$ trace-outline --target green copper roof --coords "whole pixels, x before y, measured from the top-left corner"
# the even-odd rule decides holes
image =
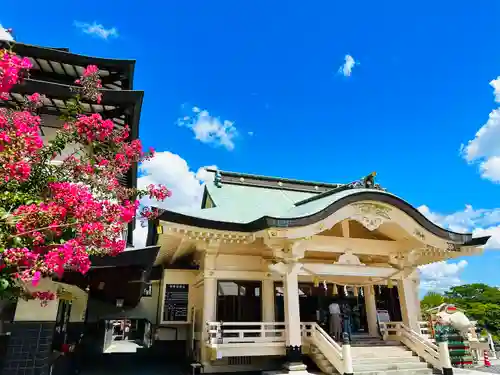
[[[178,212],[184,215],[202,219],[225,222],[248,223],[265,216],[284,219],[306,217],[324,209],[336,201],[347,196],[365,191],[374,191],[370,189],[350,189],[327,195],[322,197],[317,194],[311,193],[254,187],[238,185],[223,185],[219,188],[209,183],[206,187],[206,191],[210,196],[215,204],[213,208],[200,209]],[[318,195],[318,199],[296,206],[296,203]],[[382,193],[392,195],[382,191]]]
[[[295,203],[305,199],[313,197],[314,193],[281,190],[277,189],[270,189],[240,185],[236,185],[224,184],[219,188],[208,182],[205,188],[215,205],[213,208],[199,209],[189,211],[179,212],[185,215],[211,220],[220,221],[242,223],[250,222],[264,216],[273,216],[283,214],[295,207]]]
[[[208,182],[205,187],[205,197],[210,197],[215,207],[184,211],[175,211],[179,214],[194,218],[230,223],[238,223],[243,224],[252,222],[263,217],[284,218],[296,218],[309,216],[325,208],[337,200],[354,193],[364,191],[358,185],[356,189],[343,189],[349,185],[323,183],[247,174],[210,170],[215,173],[214,182]]]

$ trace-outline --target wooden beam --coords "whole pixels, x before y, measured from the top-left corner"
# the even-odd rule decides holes
[[[189,240],[186,238],[182,238],[182,239],[179,243],[170,260],[171,264],[175,262],[175,260],[185,255],[190,248],[193,247],[193,242]]]
[[[341,222],[342,233],[343,237],[348,238],[350,237],[349,224],[349,220],[345,220]]]
[[[396,277],[398,270],[390,267],[376,267],[353,265],[322,264],[309,263],[303,263],[303,271],[299,274],[304,275],[311,274],[321,276],[338,276],[373,277],[378,277],[382,278],[391,276]]]
[[[370,255],[382,255],[386,256],[392,253],[403,251],[410,250],[409,242],[403,241],[372,240],[366,239],[350,238],[330,236],[324,236],[319,235],[311,237],[313,239],[307,243],[307,250],[310,251],[340,253],[344,253],[348,250],[355,254]]]

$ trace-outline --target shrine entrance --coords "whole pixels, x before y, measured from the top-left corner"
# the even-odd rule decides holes
[[[334,295],[333,284],[320,283],[317,287],[314,283],[299,283],[300,318],[302,322],[318,322],[328,333],[329,311],[329,305],[334,302],[342,306],[348,306],[351,329],[352,334],[369,332],[368,330],[364,297],[361,292],[356,293],[355,288],[350,287],[336,286],[337,291]],[[283,286],[280,281],[275,284],[275,318],[277,322],[285,322],[284,309]]]

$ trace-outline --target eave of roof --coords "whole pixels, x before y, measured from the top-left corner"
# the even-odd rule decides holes
[[[152,268],[157,256],[160,246],[149,246],[141,248],[131,248],[126,250],[115,256],[91,256],[90,258],[92,266],[91,269],[107,267],[123,267],[138,266],[147,269]]]
[[[100,92],[103,94],[100,106],[112,106],[123,109],[130,108],[129,114],[130,120],[127,125],[130,127],[130,135],[131,139],[137,139],[139,132],[139,124],[144,94],[144,91],[134,90],[119,90],[121,91],[101,89]],[[44,95],[51,99],[56,99],[67,100],[73,98],[75,94],[72,90],[73,86],[43,81],[31,79],[25,79],[22,83],[15,86],[10,92],[22,95],[29,95],[36,92]],[[90,105],[95,103],[86,103]]]
[[[84,67],[91,65],[96,65],[100,69],[110,71],[117,69],[121,69],[125,73],[128,84],[122,89],[129,90],[133,90],[133,84],[135,60],[127,59],[116,59],[95,57],[72,53],[67,50],[39,46],[15,42],[0,41],[0,48],[11,48],[13,52],[21,56],[26,57],[39,58],[44,60],[57,62],[75,66]]]
[[[351,188],[323,196],[300,205],[295,206],[286,212],[268,213],[242,222],[237,215],[228,215],[221,207],[217,207],[182,213],[166,210],[160,215],[159,220],[192,226],[226,231],[253,232],[269,228],[284,227],[290,228],[309,225],[322,220],[331,215],[338,210],[350,204],[362,201],[373,201],[385,203],[394,206],[407,214],[428,231],[445,240],[468,246],[480,246],[486,243],[489,237],[473,238],[471,233],[463,234],[450,231],[440,227],[429,220],[414,207],[400,198],[388,192],[373,189]]]
[[[15,86],[12,90],[12,92],[17,92],[23,94],[28,94],[36,92],[53,97],[62,98],[70,98],[74,97],[74,93],[70,89],[75,86],[26,78],[22,83]],[[139,102],[141,102],[145,92],[138,90],[122,90],[118,91],[116,90],[100,89],[99,91],[103,93],[103,103],[110,105],[114,105],[119,106],[128,104],[129,105],[135,105]]]

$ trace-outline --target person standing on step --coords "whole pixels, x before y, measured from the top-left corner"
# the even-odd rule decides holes
[[[342,305],[341,309],[343,328],[343,332],[347,333],[349,337],[349,340],[351,340],[352,328],[351,324],[352,322],[352,309],[348,302],[344,302]]]
[[[340,341],[342,337],[342,327],[341,312],[339,304],[334,301],[328,306],[329,312],[329,326],[330,334],[335,341]]]

